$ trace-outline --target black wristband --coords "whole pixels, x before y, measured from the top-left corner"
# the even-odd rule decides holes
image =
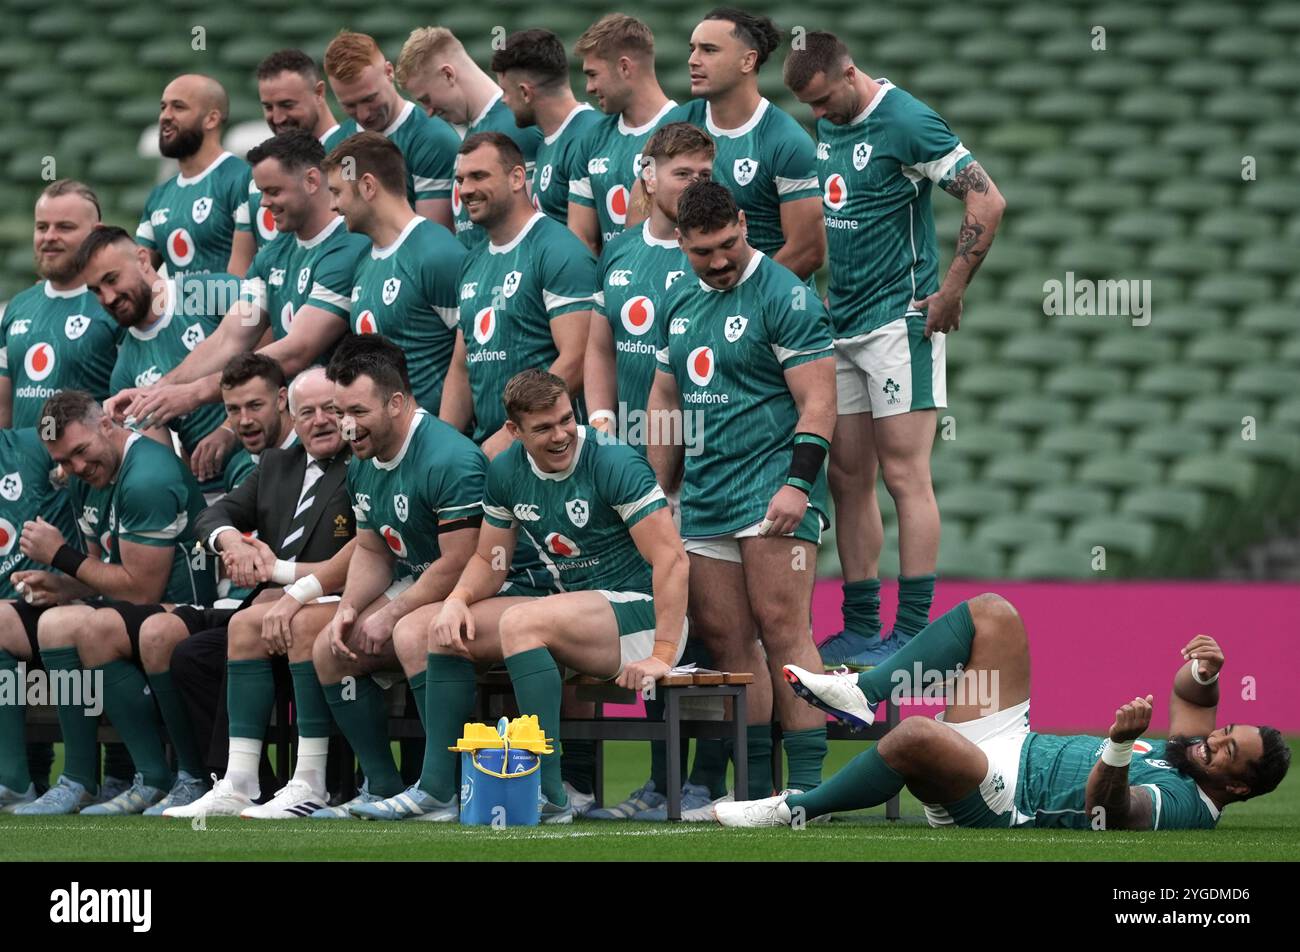
[[[52,566],[69,577],[76,578],[77,572],[80,566],[89,556],[75,550],[65,542],[55,553],[51,562]]]
[[[796,434],[792,451],[792,456],[786,483],[810,494],[817,480],[829,449],[829,442],[816,434],[800,432]]]

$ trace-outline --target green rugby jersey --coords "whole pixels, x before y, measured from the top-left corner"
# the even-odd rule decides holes
[[[810,361],[833,356],[829,323],[820,299],[790,271],[756,250],[736,287],[719,292],[698,279],[680,281],[669,291],[658,325],[657,369],[673,374],[679,389],[682,414],[702,421],[701,453],[685,455],[681,500],[681,531],[684,538],[718,536],[747,528],[762,521],[772,496],[786,483],[799,414],[783,372]],[[824,465],[810,495],[810,505],[826,519],[826,479]]]
[[[1022,749],[1015,804],[1017,825],[1090,829],[1094,818],[1086,812],[1086,787],[1088,776],[1100,758],[1105,738],[1078,735],[1062,736],[1029,732]],[[1176,769],[1164,759],[1167,742],[1139,740],[1134,743],[1133,757],[1129,769],[1129,785],[1146,787],[1152,798],[1153,829],[1213,829],[1222,812],[1188,775]]]
[[[569,313],[591,310],[596,289],[595,262],[588,248],[561,223],[537,212],[511,241],[502,247],[489,242],[471,251],[461,266],[459,300],[460,328],[464,337],[475,419],[474,442],[480,443],[503,426],[506,418],[501,396],[509,379],[527,368],[549,368],[559,355],[548,322]]]
[[[178,174],[155,187],[149,195],[136,232],[136,242],[161,254],[171,277],[184,273],[222,273],[227,268],[240,207],[246,202],[251,173],[247,163],[228,152],[223,152],[203,172],[191,178]]]
[[[904,315],[921,313],[913,304],[939,289],[938,252],[931,203],[933,185],[942,185],[975,160],[940,117],[921,101],[882,79],[880,92],[852,122],[841,126],[819,120],[817,153],[828,242],[830,311],[837,339],[864,335]]]
[[[250,171],[247,197],[236,213],[236,231],[252,232],[258,251],[266,244],[276,239],[280,233],[269,210],[261,206],[262,194],[254,181]],[[349,119],[342,124],[336,124],[328,132],[319,138],[327,154],[343,139],[357,132],[359,128],[353,120]]]
[[[31,561],[20,551],[19,540],[24,523],[41,517],[59,529],[67,543],[80,552],[84,549],[76,524],[68,491],[53,480],[55,464],[34,428],[0,429],[0,599],[17,599],[10,577],[15,571],[48,570],[49,566]]]
[[[112,374],[111,390],[115,392],[132,387],[145,387],[158,382],[161,377],[180,364],[195,347],[214,331],[239,294],[240,279],[228,274],[190,275],[167,281],[167,300],[164,313],[150,324],[129,327],[123,338]],[[186,451],[191,453],[199,442],[221,424],[225,416],[223,407],[217,403],[208,403],[168,424],[177,433]]]
[[[294,315],[306,304],[321,309],[347,322],[352,312],[351,292],[353,273],[370,246],[369,238],[348,231],[342,216],[337,216],[310,240],[304,241],[296,235],[263,246],[255,257],[241,286],[241,298],[251,302],[268,319],[274,339],[279,340],[287,336]]]
[[[137,434],[130,435],[117,474],[111,484],[98,490],[75,478],[69,480],[78,525],[83,535],[100,546],[104,563],[122,565],[120,541],[172,548],[172,566],[162,602],[211,606],[216,594],[216,559],[192,556],[195,519],[206,506],[202,491],[189,469],[169,447]]]
[[[594,314],[609,321],[615,345],[617,396],[619,405],[616,409],[625,432],[629,433],[634,420],[645,411],[656,368],[657,337],[656,322],[668,289],[679,278],[692,270],[676,239],[660,240],[650,234],[645,221],[625,232],[617,234],[605,246],[597,265],[598,290],[595,296]],[[626,440],[644,452],[645,440],[624,436]]]
[[[540,130],[535,126],[521,128],[516,123],[513,112],[505,105],[500,92],[497,92],[479,116],[470,123],[466,131],[466,137],[475,133],[493,131],[504,133],[511,138],[520,149],[524,157],[526,173],[530,181],[534,171],[536,154],[542,140]],[[472,222],[461,202],[459,184],[453,180],[451,198],[456,236],[468,250],[487,242],[487,232]]]
[[[534,171],[530,186],[534,207],[562,224],[567,224],[567,210],[570,193],[570,175],[575,155],[585,150],[583,143],[587,133],[599,123],[601,115],[588,104],[582,103],[576,106],[555,132],[543,138],[536,151]]]
[[[653,119],[639,127],[628,126],[622,113],[603,116],[573,152],[573,161],[569,171],[569,201],[596,210],[603,242],[607,243],[624,230],[630,203],[631,189],[640,174],[643,148],[651,135],[678,104],[670,99]]]
[[[652,594],[652,572],[631,536],[629,529],[651,513],[668,505],[647,461],[632,448],[612,440],[602,440],[593,429],[579,425],[573,460],[566,471],[551,473],[541,471],[518,440],[489,463],[483,506],[485,521],[503,530],[518,526],[552,576],[559,591],[630,591]]]
[[[10,378],[13,428],[37,426],[46,399],[66,388],[84,389],[101,402],[110,394],[109,385],[121,330],[85,286],[65,291],[56,290],[45,280],[13,296],[0,318],[0,377]]]
[[[442,119],[428,116],[412,102],[403,100],[403,106],[397,117],[382,133],[400,148],[407,166],[407,199],[413,209],[419,200],[450,199],[460,138],[452,127]]]
[[[413,392],[419,404],[436,414],[440,406],[442,388],[453,351],[458,320],[458,278],[466,250],[446,229],[416,214],[391,245],[360,255],[350,282],[352,328],[355,333],[382,333],[405,352]]]
[[[418,578],[441,554],[438,543],[439,523],[481,516],[486,457],[467,437],[421,409],[414,416],[400,451],[390,460],[352,458],[349,463],[347,479],[358,530],[368,529],[382,536],[394,557],[393,579]]]
[[[816,151],[811,137],[793,117],[763,98],[751,118],[738,128],[722,129],[714,124],[709,104],[703,99],[695,99],[673,110],[664,117],[661,124],[680,121],[690,123],[706,130],[714,140],[717,149],[712,177],[727,187],[746,216],[749,244],[768,255],[775,255],[786,242],[780,219],[780,206],[787,202],[820,195],[815,157]]]

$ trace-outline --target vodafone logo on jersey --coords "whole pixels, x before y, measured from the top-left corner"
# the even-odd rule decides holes
[[[41,342],[31,346],[24,357],[24,367],[27,377],[33,381],[40,381],[46,379],[52,372],[55,366],[55,351],[49,343]]]
[[[167,242],[168,256],[174,265],[185,266],[192,262],[195,255],[195,244],[188,230],[184,228],[178,228],[169,235]]]
[[[485,345],[492,337],[496,329],[497,321],[493,308],[489,307],[481,310],[474,316],[473,335],[478,344]]]
[[[399,531],[391,526],[385,525],[381,527],[381,534],[391,551],[396,555],[403,558],[408,555],[408,549]]]
[[[287,336],[290,329],[294,313],[292,302],[285,302],[281,310],[280,319],[284,331]]]
[[[355,333],[360,334],[378,334],[378,329],[377,320],[374,314],[371,310],[367,309],[361,312],[357,319],[355,326]]]
[[[453,183],[451,198],[451,205],[454,216],[460,216],[462,209],[462,204],[459,183]]]
[[[824,188],[824,203],[830,209],[838,211],[843,207],[847,200],[848,195],[846,182],[842,175],[834,173],[827,177]]]
[[[642,336],[651,329],[654,319],[654,306],[652,301],[644,296],[637,296],[630,299],[623,304],[620,314],[623,326],[631,335]]]
[[[269,241],[275,238],[277,234],[277,230],[273,216],[269,208],[259,206],[255,218],[258,232],[263,241]]]
[[[0,517],[0,556],[7,556],[14,548],[18,539],[18,533],[13,523],[6,519]]]
[[[688,376],[694,384],[701,387],[708,386],[714,375],[716,364],[714,353],[710,347],[703,346],[695,349],[688,355],[687,366]]]
[[[550,553],[566,558],[574,558],[580,555],[581,551],[577,544],[563,534],[556,532],[550,532],[545,537],[545,545]]]
[[[620,184],[607,191],[605,201],[608,214],[613,222],[620,225],[625,225],[629,203],[629,194],[627,189]]]

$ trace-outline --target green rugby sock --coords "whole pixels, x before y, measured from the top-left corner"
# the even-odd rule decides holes
[[[425,685],[426,685],[427,670],[422,670],[407,680],[417,708],[417,714],[422,728],[427,730],[426,709],[427,698]]]
[[[29,770],[25,732],[25,706],[17,703],[2,703],[0,707],[0,784],[18,793],[25,793],[32,782]],[[0,649],[0,678],[12,681],[17,691],[26,692],[26,686],[18,677],[18,658]]]
[[[306,660],[289,664],[294,692],[294,717],[299,737],[329,738],[332,729],[333,719],[312,661]]]
[[[839,772],[812,791],[790,796],[786,802],[792,812],[802,809],[807,819],[830,813],[867,808],[884,803],[900,792],[905,784],[904,777],[888,765],[874,746],[855,757]]]
[[[535,714],[545,735],[557,745],[557,754],[541,756],[541,791],[552,804],[563,807],[568,803],[562,780],[561,756],[558,751],[558,738],[561,715],[562,678],[551,654],[544,648],[536,648],[507,657],[505,661],[514,689],[521,715]]]
[[[170,671],[147,674],[147,678],[177,756],[177,768],[195,779],[204,776],[203,760],[187,707],[173,683]]]
[[[827,732],[825,726],[816,728],[784,732],[782,741],[787,763],[787,776],[786,787],[804,791],[812,790],[821,783],[823,763],[827,753]]]
[[[962,602],[924,628],[905,646],[896,652],[885,666],[879,666],[858,676],[857,683],[872,706],[890,697],[893,686],[893,674],[897,671],[910,672],[918,662],[924,671],[953,671],[959,663],[963,665],[969,660],[975,632],[975,626],[967,602]]]
[[[423,765],[419,786],[425,792],[444,803],[453,800],[457,794],[456,783],[456,769],[458,754],[447,749],[455,744],[465,723],[472,717],[476,688],[476,675],[473,663],[461,657],[428,653],[427,658],[424,685],[426,719],[425,724],[426,735]]]
[[[878,638],[881,632],[880,607],[880,589],[881,585],[879,577],[843,583],[843,620],[845,629],[868,638]]]
[[[227,664],[227,703],[229,723],[229,736],[263,741],[274,705],[275,687],[271,661],[263,659],[229,660]]]
[[[929,613],[935,590],[937,576],[933,574],[909,577],[899,577],[899,601],[893,633],[908,636],[917,635],[929,622]]]
[[[717,738],[704,738],[696,740],[694,757],[689,776],[690,784],[708,788],[710,799],[716,799],[726,794],[726,778],[728,759],[725,740]]]
[[[748,783],[748,799],[760,799],[772,795],[772,756],[773,742],[770,723],[747,725],[746,732]]]
[[[98,790],[99,754],[97,739],[98,718],[89,716],[84,706],[59,705],[57,711],[64,743],[64,760],[63,775],[84,785],[87,791],[94,793]],[[80,672],[82,668],[75,646],[42,650],[40,652],[46,671],[52,676],[59,672]]]
[[[166,760],[157,709],[144,673],[130,661],[117,660],[90,671],[102,672],[104,695],[104,710],[121,736],[145,784],[163,790],[169,790],[174,779]]]
[[[388,714],[383,692],[370,676],[361,675],[356,677],[349,690],[341,683],[322,685],[323,693],[336,722],[355,752],[368,782],[370,793],[386,798],[400,792],[404,787],[393,756],[388,730]],[[350,694],[356,694],[352,699],[345,698],[345,693]]]

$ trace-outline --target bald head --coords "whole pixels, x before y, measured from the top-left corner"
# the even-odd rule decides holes
[[[159,147],[164,156],[183,160],[197,153],[208,137],[219,142],[222,130],[229,117],[229,98],[221,84],[213,78],[200,74],[183,74],[172,80],[163,91],[159,121]]]

